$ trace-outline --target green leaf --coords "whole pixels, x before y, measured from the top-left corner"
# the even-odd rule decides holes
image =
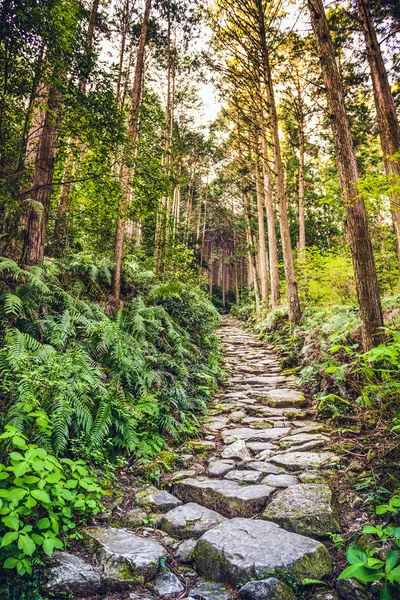
[[[37,527],[42,530],[42,529],[46,529],[50,528],[50,520],[47,518],[41,518],[37,523]]]
[[[363,526],[362,533],[368,534],[372,534],[377,533],[377,528],[373,526],[369,525]]]
[[[19,527],[19,516],[15,514],[13,515],[10,514],[2,518],[1,520],[4,524],[7,527],[14,530],[14,531],[18,531]]]
[[[392,596],[390,592],[386,583],[385,584],[381,589],[379,593],[379,596],[380,600],[392,600]]]
[[[356,546],[351,546],[348,550],[346,554],[346,557],[350,565],[353,565],[359,563],[364,563],[364,565],[367,561],[367,555],[365,551],[364,551],[360,548]]]
[[[323,585],[327,586],[328,584],[322,580],[306,578],[301,581],[302,585]]]
[[[397,552],[393,550],[388,552],[386,559],[386,572],[390,571],[391,570],[396,566],[398,562],[399,556],[398,552]]]
[[[41,502],[43,502],[47,504],[51,502],[50,498],[48,494],[48,493],[43,490],[37,489],[35,489],[30,492],[33,497],[37,500]]]
[[[31,556],[34,552],[36,548],[36,545],[30,537],[26,535],[20,535],[18,541],[18,545],[19,549],[25,553],[26,555]]]
[[[54,539],[48,538],[46,538],[43,543],[43,550],[50,558],[52,555],[55,547],[55,543]]]
[[[15,568],[18,562],[17,558],[12,557],[8,557],[2,566],[6,569],[10,569]]]
[[[20,488],[11,488],[8,493],[8,500],[12,502],[18,502],[28,493],[27,490]]]
[[[1,547],[6,547],[17,539],[19,535],[17,531],[13,531],[11,532],[7,532],[3,537],[1,543]]]
[[[12,439],[13,444],[18,447],[24,449],[28,448],[27,447],[27,445],[25,441],[22,437],[18,436],[14,436]]]
[[[20,477],[24,475],[29,469],[29,464],[26,462],[20,462],[14,469],[14,473],[16,477]]]
[[[339,575],[338,580],[345,579],[349,579],[354,577],[357,572],[363,565],[362,563],[358,563],[348,567]]]

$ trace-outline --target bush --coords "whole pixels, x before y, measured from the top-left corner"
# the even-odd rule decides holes
[[[62,548],[68,539],[77,535],[75,529],[78,524],[86,519],[89,514],[96,514],[101,506],[100,502],[101,488],[96,479],[82,460],[58,459],[39,446],[27,443],[27,438],[21,434],[13,426],[6,426],[5,431],[0,435],[0,439],[16,450],[9,452],[1,452],[2,461],[0,465],[0,564],[5,570],[16,569],[19,575],[32,574],[33,566],[38,563],[43,554],[51,556],[55,548]]]

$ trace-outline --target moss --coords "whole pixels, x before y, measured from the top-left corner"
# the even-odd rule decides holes
[[[253,427],[261,429],[266,429],[273,428],[274,424],[268,421],[259,420],[261,421],[253,421],[251,424]]]
[[[145,463],[140,466],[139,471],[143,478],[147,480],[153,480],[170,471],[174,468],[180,465],[180,461],[178,456],[174,452],[168,451],[162,451],[156,455],[149,461]]]

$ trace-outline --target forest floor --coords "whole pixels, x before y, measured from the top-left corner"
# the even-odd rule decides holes
[[[86,566],[80,564],[65,588],[76,597],[91,597],[113,599],[193,598],[215,600],[270,598],[285,600],[297,599],[332,600],[369,597],[352,581],[336,582],[336,578],[345,565],[342,553],[337,550],[339,535],[347,539],[361,530],[365,517],[353,503],[351,491],[336,493],[344,479],[343,460],[325,423],[317,421],[294,376],[285,374],[281,369],[279,357],[253,333],[246,330],[234,319],[225,316],[220,330],[228,376],[227,383],[217,396],[203,425],[203,435],[178,450],[181,468],[162,477],[157,487],[126,484],[123,497],[111,508],[105,520],[86,530],[84,536],[89,554],[80,555]],[[57,593],[70,570],[67,553],[58,553],[47,592]],[[283,584],[271,578],[269,595],[261,596],[256,581],[276,576]],[[118,592],[127,582],[131,588],[129,592]],[[311,580],[326,580],[326,587]]]

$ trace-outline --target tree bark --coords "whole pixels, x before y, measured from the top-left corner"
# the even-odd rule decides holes
[[[341,186],[344,197],[346,216],[346,229],[352,255],[360,313],[363,347],[365,351],[384,341],[384,335],[380,329],[383,325],[383,320],[375,265],[365,206],[358,189],[358,181],[359,175],[351,135],[349,123],[345,107],[342,86],[322,0],[308,0],[308,4],[317,45],[326,92],[333,134]]]
[[[34,173],[30,190],[25,193],[24,197],[35,202],[28,209],[21,263],[25,266],[43,263],[45,250],[47,227],[56,153],[56,147],[59,130],[60,93],[53,85],[49,91],[45,116],[42,131],[37,150]]]
[[[360,19],[364,35],[374,94],[374,98],[386,174],[398,184],[400,183],[400,156],[393,158],[395,154],[400,152],[400,128],[395,105],[386,69],[372,16],[366,0],[356,0]],[[397,194],[391,193],[391,209],[394,232],[395,232],[398,264],[400,271],[400,200]]]
[[[260,129],[261,135],[261,146],[263,161],[264,196],[267,219],[268,241],[269,258],[271,289],[271,302],[273,308],[279,303],[280,297],[280,283],[278,265],[278,253],[275,218],[273,193],[270,180],[270,168],[268,160],[268,150],[265,125],[262,103],[260,97],[259,106]]]
[[[137,52],[137,56],[131,98],[131,105],[128,129],[128,140],[130,152],[134,155],[136,151],[138,132],[138,113],[140,100],[144,66],[144,55],[152,0],[146,0]],[[121,193],[115,241],[114,256],[115,267],[112,284],[112,293],[113,299],[116,304],[120,302],[121,294],[121,277],[123,252],[126,224],[127,220],[126,211],[128,206],[131,193],[130,178],[131,180],[132,170],[125,161],[121,171]],[[127,161],[131,162],[132,156]]]
[[[276,188],[279,207],[279,217],[287,292],[288,306],[288,313],[290,322],[297,324],[301,319],[301,310],[297,287],[292,246],[291,242],[287,206],[287,200],[285,188],[284,173],[280,147],[279,132],[279,126],[277,114],[274,90],[272,80],[265,26],[262,0],[257,0],[259,27],[259,36],[262,53],[267,105],[268,107],[271,136],[273,148],[274,163],[276,178]]]
[[[264,206],[264,200],[262,192],[258,154],[258,137],[256,134],[255,139],[255,157],[254,157],[256,189],[257,207],[258,230],[259,244],[260,277],[261,285],[261,296],[263,308],[268,308],[269,300],[268,277],[268,259],[265,240]]]

